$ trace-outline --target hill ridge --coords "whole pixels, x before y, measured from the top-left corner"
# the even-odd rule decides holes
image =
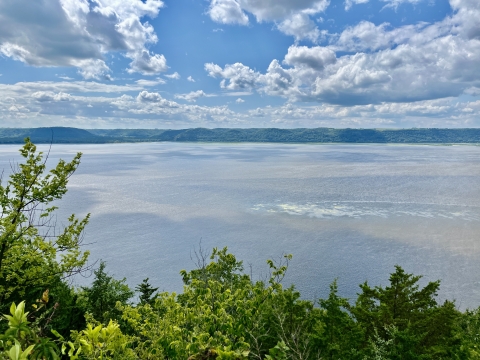
[[[71,127],[39,127],[37,128],[0,128],[0,144],[12,144],[23,143],[25,137],[29,137],[35,143],[89,143],[93,144],[131,142],[156,142],[163,141],[186,142],[262,142],[285,143],[389,143],[446,144],[451,143],[480,144],[480,128],[458,128],[454,129],[434,128],[391,129],[317,128],[296,128],[292,129],[270,128],[196,128],[178,129],[83,129]]]

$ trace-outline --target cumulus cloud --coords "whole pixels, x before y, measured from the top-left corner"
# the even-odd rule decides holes
[[[274,95],[283,96],[289,98],[296,98],[303,95],[300,89],[301,81],[294,73],[283,68],[282,67],[277,60],[273,60],[270,64],[265,75],[259,75],[258,82],[262,84],[261,90],[269,95]]]
[[[188,104],[179,104],[175,102],[164,99],[160,94],[143,91],[139,93],[136,98],[126,95],[121,96],[110,103],[131,117],[151,118],[158,118],[160,115],[164,120],[173,119],[178,122],[179,120],[192,122],[211,122],[216,123],[225,121],[234,122],[238,120],[238,116],[225,106],[215,106],[211,107]]]
[[[174,72],[173,74],[168,74],[164,76],[171,79],[179,80],[177,79],[180,79],[180,76],[178,72]]]
[[[330,3],[330,0],[298,0],[294,1],[288,0],[237,0],[242,9],[253,14],[258,22],[267,21],[276,21],[284,19],[295,13],[301,13],[309,15],[313,15],[325,11]]]
[[[307,14],[301,13],[296,13],[281,22],[277,26],[280,31],[287,35],[290,35],[294,37],[296,41],[307,39],[313,42],[316,42],[320,35],[320,31],[315,24],[310,18]]]
[[[175,102],[164,99],[158,92],[153,92],[143,91],[138,94],[137,99],[136,97],[137,102],[144,103],[151,103],[161,107],[175,108],[179,105]]]
[[[430,41],[439,36],[445,35],[449,32],[445,27],[439,24],[432,26],[426,23],[420,23],[413,25],[408,25],[393,29],[389,23],[384,23],[376,25],[368,21],[362,21],[354,26],[347,27],[336,39],[330,48],[337,51],[358,52],[375,51],[390,48],[394,46],[407,43],[411,43],[418,46]]]
[[[209,76],[216,78],[222,78],[221,85],[220,83],[221,88],[229,90],[247,90],[251,89],[255,86],[257,81],[260,74],[254,71],[248,67],[240,63],[236,63],[232,65],[226,65],[224,69],[217,65],[212,63],[205,64],[205,69]]]
[[[177,126],[181,123],[190,126],[257,126],[258,122],[264,124],[307,127],[317,126],[396,127],[421,126],[434,127],[457,126],[480,127],[480,100],[466,101],[480,94],[480,74],[477,70],[480,62],[480,10],[477,0],[449,0],[453,12],[442,20],[431,24],[424,23],[395,27],[387,23],[379,24],[363,21],[337,34],[324,34],[308,22],[329,2],[300,1],[235,0],[245,16],[261,21],[271,21],[282,31],[294,37],[296,41],[282,58],[272,60],[266,71],[258,71],[242,63],[223,64],[207,63],[204,68],[208,75],[218,79],[222,96],[236,96],[231,100],[240,105],[242,97],[255,93],[280,96],[287,100],[284,106],[258,108],[244,113],[234,112],[226,106],[199,106],[194,102],[199,98],[213,96],[201,90],[175,96],[181,103],[162,92],[146,91],[146,87],[161,84],[163,80],[156,78],[136,80],[124,85],[94,81],[24,82],[13,84],[0,84],[0,123],[4,126],[36,126],[42,118],[42,124],[61,124],[68,127],[67,118],[79,126],[89,119],[91,124],[111,121],[109,127],[128,126]],[[121,51],[131,59],[130,70],[148,75],[168,68],[164,57],[148,51],[148,44],[158,41],[152,27],[147,22],[141,23],[142,16],[156,16],[160,1],[127,1],[125,8],[115,5],[113,0],[99,0],[86,7],[83,0],[58,0],[57,13],[53,0],[44,0],[51,12],[36,17],[31,13],[33,24],[40,30],[29,38],[31,31],[13,26],[19,17],[6,2],[0,2],[0,54],[36,66],[75,66],[86,79],[108,79],[111,73],[103,56],[110,51]],[[48,14],[51,24],[60,24],[59,30],[47,32],[45,18]],[[322,45],[298,46],[298,40],[320,41]],[[131,10],[134,6],[149,6],[149,11]],[[179,79],[180,75],[175,73],[164,76],[169,79]],[[351,0],[352,5],[362,3],[357,0]]]
[[[127,57],[131,58],[132,60],[130,67],[127,71],[130,73],[138,72],[144,75],[153,75],[167,70],[168,68],[164,55],[155,54],[151,54],[149,50],[144,49],[139,52],[135,52],[127,54]]]
[[[239,103],[243,103],[246,101],[241,98],[237,98],[235,101],[235,102],[241,104]]]
[[[450,4],[455,13],[454,17],[448,18],[444,21],[445,25],[453,27],[453,32],[469,40],[480,40],[480,23],[478,20],[480,16],[480,8],[478,5],[478,1],[474,0],[450,0]]]
[[[57,93],[56,93],[49,91],[39,91],[34,93],[33,92],[32,96],[35,100],[40,102],[51,101],[70,101],[73,97],[69,94],[61,92]]]
[[[216,95],[206,93],[202,90],[196,90],[198,91],[193,91],[189,93],[185,94],[176,94],[175,97],[176,98],[185,100],[191,102],[196,102],[197,99],[203,97],[212,97]]]
[[[310,17],[324,11],[330,5],[330,0],[298,0],[294,1],[288,0],[211,0],[208,13],[213,21],[224,24],[237,24],[246,25],[250,22],[247,13],[253,14],[257,22],[275,22],[279,30],[285,34],[293,36],[296,40],[308,39],[315,42],[320,35],[320,31]]]
[[[258,73],[244,64],[238,63],[224,67],[211,63],[204,65],[208,75],[221,79],[220,87],[227,90],[252,89],[271,95],[282,96],[291,101],[307,101],[349,105],[418,101],[456,96],[480,86],[480,74],[477,70],[480,62],[480,23],[474,19],[480,18],[480,10],[473,0],[452,0],[452,6],[456,13],[436,23],[430,24],[423,23],[393,28],[388,24],[377,25],[364,21],[355,26],[347,28],[340,34],[334,37],[330,45],[309,47],[294,45],[289,48],[282,65],[278,60],[273,60],[265,73]],[[344,54],[338,55],[339,50]]]
[[[318,46],[314,47],[298,46],[291,46],[288,50],[288,52],[284,59],[284,63],[291,66],[299,67],[304,67],[313,69],[319,71],[323,70],[327,65],[333,64],[337,61],[334,51],[330,49],[323,47]]]
[[[194,78],[192,76],[188,76],[187,80],[190,82],[195,82]]]
[[[212,0],[209,8],[208,13],[213,21],[220,23],[227,24],[236,24],[247,25],[249,22],[248,16],[244,12],[239,4],[236,0]]]
[[[100,79],[102,78],[107,80],[111,80],[109,73],[111,71],[104,61],[99,59],[82,59],[80,60],[76,59],[72,59],[71,65],[75,66],[79,68],[79,72],[83,78],[88,79]]]
[[[86,79],[108,78],[109,69],[104,57],[107,52],[120,51],[132,60],[128,72],[139,72],[143,74],[155,74],[167,69],[165,56],[157,54],[153,54],[145,47],[158,41],[153,28],[148,22],[141,22],[141,18],[147,16],[154,19],[164,4],[159,0],[126,0],[120,2],[116,0],[100,0],[92,2],[85,0],[47,0],[40,2],[33,2],[26,0],[0,1],[0,54],[33,66],[71,66],[79,68],[79,73]],[[29,19],[29,24],[25,27],[25,19]]]

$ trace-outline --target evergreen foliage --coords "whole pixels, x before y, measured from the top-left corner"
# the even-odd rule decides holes
[[[123,305],[127,304],[129,299],[133,298],[134,292],[127,286],[125,277],[121,280],[116,280],[105,271],[106,263],[101,260],[99,268],[94,271],[94,278],[91,287],[81,287],[80,294],[78,302],[81,307],[95,319],[102,323],[108,323],[108,319],[116,319],[119,315],[116,306],[117,302]]]
[[[153,288],[149,282],[149,278],[145,278],[140,284],[136,286],[135,290],[140,293],[139,300],[140,300],[140,304],[144,305],[147,304],[152,304],[154,300],[153,294],[158,290],[158,286],[157,288]]]

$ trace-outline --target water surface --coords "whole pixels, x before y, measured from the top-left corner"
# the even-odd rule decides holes
[[[84,153],[80,167],[70,181],[68,193],[61,203],[60,220],[72,213],[93,215],[85,235],[92,261],[99,259],[107,260],[107,269],[118,277],[126,277],[132,287],[148,276],[152,284],[165,291],[180,291],[182,287],[179,270],[194,267],[190,256],[201,240],[203,248],[228,246],[256,276],[266,275],[266,258],[278,258],[284,253],[293,253],[285,284],[294,283],[304,296],[311,299],[326,296],[329,283],[337,277],[341,295],[354,299],[360,283],[367,280],[373,285],[385,284],[396,263],[410,272],[424,275],[424,281],[442,280],[440,298],[455,299],[460,308],[480,306],[480,185],[480,146],[353,145],[203,144],[168,143],[146,144],[90,145],[54,145],[50,157],[52,166],[58,158],[70,159],[77,150]],[[18,160],[17,146],[0,146],[0,168],[10,169],[10,160]],[[77,279],[79,285],[91,279]]]

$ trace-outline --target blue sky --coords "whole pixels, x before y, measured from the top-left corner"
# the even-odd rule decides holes
[[[0,8],[0,127],[71,126],[85,128],[294,127],[407,128],[412,127],[480,127],[480,3],[476,0],[112,0],[1,0]]]

